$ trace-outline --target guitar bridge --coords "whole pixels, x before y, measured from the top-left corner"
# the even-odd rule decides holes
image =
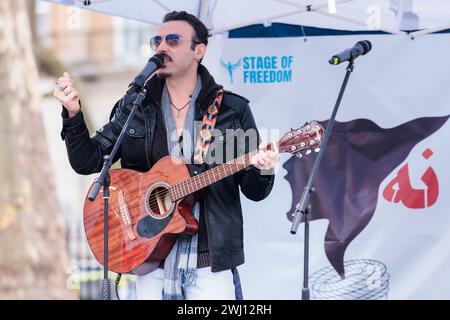
[[[126,203],[124,197],[124,191],[120,190],[118,194],[118,198],[120,214],[121,221],[125,227],[126,233],[129,239],[131,240],[135,240],[137,238],[136,237],[132,229],[132,225],[130,216],[127,204]]]

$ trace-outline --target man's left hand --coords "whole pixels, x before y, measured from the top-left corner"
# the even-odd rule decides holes
[[[274,169],[279,160],[278,150],[275,149],[275,145],[270,143],[266,141],[262,141],[258,148],[258,153],[251,158],[251,164],[261,171],[265,170],[269,170]],[[267,149],[270,144],[271,148]]]

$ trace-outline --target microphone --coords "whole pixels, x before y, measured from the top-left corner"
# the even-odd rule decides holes
[[[139,74],[130,84],[127,91],[127,94],[134,92],[138,92],[142,87],[148,78],[157,70],[161,67],[164,61],[164,55],[162,54],[155,54],[155,55],[151,57],[148,61],[147,65],[144,68]]]
[[[353,47],[342,52],[336,55],[333,55],[329,61],[329,63],[333,65],[337,65],[343,62],[348,61],[352,61],[361,55],[365,55],[367,53],[372,49],[372,45],[370,41],[366,40],[362,41],[360,41],[356,43]]]

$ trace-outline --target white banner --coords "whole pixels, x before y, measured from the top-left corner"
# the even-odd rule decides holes
[[[374,46],[371,52],[357,59],[336,118],[337,122],[315,184],[316,192],[312,199],[310,234],[309,288],[313,299],[450,299],[450,212],[450,170],[446,162],[450,143],[450,92],[447,88],[450,72],[448,53],[450,34],[435,34],[411,40],[405,37],[388,35],[340,36],[322,36],[297,38],[212,39],[204,62],[217,81],[230,90],[248,98],[259,129],[263,137],[274,141],[291,128],[298,128],[311,118],[322,122],[329,119],[345,74],[346,63],[332,67],[327,61],[332,55],[350,47],[360,40],[370,40]],[[314,152],[309,156],[291,159],[291,155],[282,153],[273,191],[267,199],[256,203],[243,198],[246,263],[239,268],[245,299],[300,299],[303,278],[303,223],[295,236],[290,234],[292,209],[298,201],[315,156]],[[294,194],[290,184],[298,189]]]

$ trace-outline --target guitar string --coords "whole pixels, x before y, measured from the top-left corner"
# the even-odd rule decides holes
[[[228,166],[238,166],[244,164],[245,166],[232,174],[244,169],[251,164],[247,164],[247,161],[250,161],[250,157],[256,154],[260,149],[256,149],[238,158],[232,160],[222,166],[220,166],[217,173],[219,174],[224,173],[227,175],[226,168]],[[171,190],[175,193],[176,192],[183,192],[183,188],[184,188],[198,182],[202,183],[199,179],[203,178],[205,182],[207,177],[206,172],[210,176],[212,170],[219,168],[217,167],[199,175],[192,177],[192,178],[179,183],[172,186],[169,190]],[[280,153],[280,145],[281,140],[273,143]],[[283,149],[284,151],[289,150],[288,148],[284,147]],[[219,179],[213,182],[223,179],[227,176]],[[270,144],[268,148],[272,148]],[[305,148],[298,150],[304,150]],[[194,191],[188,194],[195,192]],[[195,190],[198,191],[199,189]],[[223,172],[220,171],[223,170]]]
[[[199,182],[201,186],[202,184],[201,178],[206,182],[207,177],[213,175],[213,180],[215,179],[215,175],[211,170],[218,170],[217,175],[221,176],[224,172],[225,176],[213,182],[213,183],[224,178],[228,175],[233,174],[242,170],[249,166],[250,157],[256,154],[260,150],[256,149],[238,158],[232,160],[222,166],[214,168],[199,175],[193,177],[182,182],[176,184],[172,186],[168,189],[166,189],[152,193],[150,197],[154,199],[149,200],[149,204],[152,208],[158,201],[157,197],[165,197],[168,193],[172,193],[175,197],[175,193],[182,195],[186,189],[186,187],[194,186],[195,191],[190,192],[187,187],[188,194],[174,200],[176,201],[207,186],[207,185],[212,183],[211,182],[205,185],[204,187],[198,188],[196,184]],[[231,171],[238,169],[236,172],[229,174],[227,172],[227,166],[231,168]],[[242,168],[233,168],[230,166],[238,166],[243,165],[245,166]],[[277,146],[279,143],[277,141]]]
[[[155,192],[150,195],[149,205],[152,207],[158,202],[158,198],[165,198],[168,193],[172,193],[176,199],[175,201],[181,199],[177,197],[176,198],[175,193],[179,196],[183,194],[185,190],[188,190],[188,194],[181,197],[183,198],[190,194],[205,187],[198,188],[198,184],[202,185],[204,183],[200,180],[204,180],[206,183],[206,176],[194,176],[192,181],[189,178],[189,182],[184,182],[174,185],[170,188]],[[224,168],[220,169],[217,175],[221,175],[223,173],[227,174],[228,169]],[[193,189],[198,189],[192,192],[189,192],[190,186],[193,186]],[[230,169],[234,172],[234,167]],[[236,163],[232,165],[237,165]],[[239,171],[245,168],[240,169]],[[222,177],[225,178],[226,176]]]
[[[219,167],[216,167],[203,173],[193,177],[192,178],[179,183],[172,186],[171,189],[176,192],[182,191],[187,187],[198,183],[202,184],[202,180],[206,182],[207,177],[212,175],[214,176],[217,174],[219,177],[223,174],[227,175],[228,167],[233,171],[238,168],[234,168],[231,166],[236,166],[245,165],[245,167],[239,170],[239,171],[245,168],[247,165],[249,158],[252,154],[258,152],[255,150],[248,154],[242,156],[238,158],[234,159],[227,163],[226,163]],[[213,176],[213,180],[215,179]],[[223,177],[224,178],[227,176]],[[219,179],[220,180],[223,178]]]
[[[255,154],[256,154],[257,150],[255,150],[238,158],[236,158],[220,166],[219,166],[193,177],[191,178],[194,179],[200,179],[200,178],[205,176],[205,174],[210,174],[210,171],[214,170],[216,171],[220,171],[218,172],[219,174],[222,169],[225,174],[226,165],[227,166],[243,164],[245,163],[245,160],[249,160],[250,159],[246,159]],[[189,184],[190,184],[189,180],[191,180],[192,179],[188,179],[173,186],[174,187],[178,186],[180,187],[184,187],[184,185]]]
[[[202,175],[198,175],[187,180],[174,185],[168,189],[165,189],[161,191],[157,191],[151,194],[149,204],[152,208],[158,201],[157,197],[158,198],[164,198],[167,194],[171,192],[173,193],[177,192],[181,195],[186,187],[194,184],[194,188],[196,188],[196,185],[199,181],[201,186],[202,182],[201,181],[202,177],[206,183],[206,176]],[[227,174],[227,170],[226,167],[244,165],[246,166],[238,171],[242,170],[247,167],[246,162],[242,163],[236,163],[242,158],[246,160],[254,153],[258,152],[255,150],[250,153],[230,161],[230,163],[225,163],[223,166],[216,170],[219,177],[223,173]],[[232,171],[237,168],[231,168]],[[213,172],[206,171],[210,174]],[[200,190],[201,188],[197,190],[196,191]],[[195,192],[194,191],[188,194]]]
[[[179,197],[185,193],[186,187],[194,185],[194,189],[198,189],[189,193],[189,187],[188,190],[188,194],[174,200],[170,199],[173,203],[180,199],[181,199],[205,187],[210,184],[211,184],[211,181],[204,186],[200,188],[196,185],[198,181],[202,185],[201,177],[206,183],[206,178],[211,176],[213,173],[213,180],[215,180],[216,173],[212,170],[216,170],[220,178],[213,182],[213,183],[242,170],[249,166],[250,157],[256,154],[260,150],[256,149],[238,158],[236,158],[218,167],[216,167],[201,174],[190,178],[184,181],[171,186],[170,188],[150,194],[149,200],[148,204],[152,207],[158,202],[158,198],[160,199],[166,197],[168,193],[172,193],[173,197],[176,198],[175,195],[176,193]],[[227,166],[231,169],[232,173],[227,173]],[[244,168],[239,168],[238,165],[244,165]],[[280,141],[276,142],[279,148]],[[221,177],[223,173],[225,176]]]
[[[253,150],[253,151],[238,158],[236,158],[221,166],[217,167],[179,183],[176,184],[167,189],[153,193],[152,193],[147,201],[151,208],[155,206],[159,199],[166,197],[168,193],[172,193],[172,197],[176,198],[174,202],[170,199],[173,203],[180,199],[181,199],[205,187],[211,183],[211,181],[204,186],[200,188],[197,185],[197,183],[203,184],[201,180],[203,178],[204,182],[208,182],[206,180],[207,177],[211,177],[212,172],[214,181],[216,174],[211,170],[216,170],[220,178],[213,182],[213,183],[242,170],[249,166],[250,157],[258,152],[258,149]],[[186,187],[192,186],[195,191],[189,192],[189,188],[187,188],[188,194],[183,196],[183,193],[185,193]],[[227,166],[230,168],[232,173],[227,173]],[[239,169],[239,165],[243,165],[245,166]],[[221,174],[225,174],[223,178]],[[177,199],[176,194],[179,197]]]
[[[207,182],[206,179],[210,180],[211,174],[213,174],[213,180],[215,180],[215,173],[211,170],[216,170],[220,178],[213,182],[213,183],[222,179],[229,175],[233,174],[242,170],[249,166],[248,162],[250,157],[256,154],[260,150],[256,149],[251,152],[240,157],[232,160],[222,166],[214,168],[199,175],[190,178],[184,181],[171,186],[170,188],[155,192],[150,195],[148,204],[152,207],[158,202],[158,198],[165,198],[169,192],[173,195],[176,201],[185,197],[205,187],[210,184],[211,184],[211,181],[204,186],[200,188],[197,185],[198,182],[201,186],[204,183],[200,180],[203,179],[204,182]],[[230,174],[227,173],[227,166],[233,171],[238,170]],[[185,190],[188,190],[188,194],[183,196],[179,198],[175,197],[176,193],[179,197],[185,193]],[[189,188],[193,185],[195,191],[189,192]],[[235,167],[240,165],[244,165],[244,168]],[[225,174],[225,176],[221,177],[222,174]],[[279,143],[277,141],[277,146]],[[231,166],[235,166],[234,168]],[[172,199],[170,199],[173,203]]]
[[[158,201],[157,197],[158,198],[164,198],[168,193],[173,195],[176,201],[185,197],[205,187],[211,183],[211,181],[204,186],[200,188],[197,185],[197,183],[203,184],[202,180],[206,182],[207,177],[211,177],[211,172],[213,175],[213,181],[215,178],[215,174],[211,171],[216,169],[219,176],[220,177],[224,172],[225,176],[218,179],[212,183],[222,179],[229,175],[233,174],[242,170],[249,166],[250,157],[258,152],[260,150],[256,149],[251,152],[240,157],[232,160],[228,163],[226,163],[222,166],[214,168],[202,174],[193,177],[182,182],[176,184],[167,189],[162,190],[151,194],[149,204],[152,208]],[[227,165],[234,172],[230,174],[227,173]],[[188,190],[188,194],[181,197],[175,197],[175,195],[181,196],[186,191],[184,190]],[[193,189],[197,189],[195,191],[189,192],[189,188],[191,186],[194,185]],[[240,165],[244,165],[244,168],[235,167]],[[236,171],[234,170],[239,169]]]

